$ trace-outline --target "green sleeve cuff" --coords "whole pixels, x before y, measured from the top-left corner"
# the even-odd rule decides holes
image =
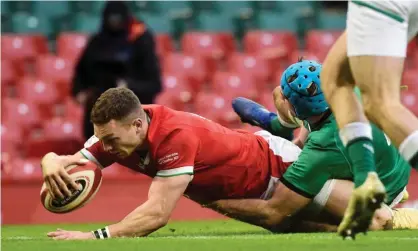
[[[275,119],[271,120],[270,124],[271,132],[273,135],[278,136],[284,138],[288,140],[292,140],[294,136],[293,135],[293,131],[297,128],[288,128],[282,125],[278,119],[277,116]]]

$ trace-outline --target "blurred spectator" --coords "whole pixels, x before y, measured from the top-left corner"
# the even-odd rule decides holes
[[[142,21],[134,19],[125,3],[120,1],[109,1],[104,8],[101,30],[91,37],[77,64],[73,81],[73,86],[72,93],[76,100],[85,107],[84,128],[84,135],[86,139],[94,134],[93,128],[89,120],[90,113],[93,105],[98,96],[109,88],[120,86],[125,86],[132,90],[138,97],[143,104],[149,104],[154,102],[154,98],[161,90],[160,65],[156,54],[155,47],[154,37],[152,33]]]

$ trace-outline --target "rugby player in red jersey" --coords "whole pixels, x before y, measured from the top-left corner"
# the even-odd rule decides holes
[[[91,119],[94,125],[95,136],[85,143],[85,148],[71,156],[58,156],[53,153],[48,153],[41,162],[45,182],[57,199],[71,194],[67,187],[67,183],[77,189],[77,185],[68,176],[64,168],[85,158],[91,160],[104,168],[116,162],[138,172],[154,178],[150,186],[148,199],[121,221],[92,232],[85,232],[58,230],[47,234],[54,239],[90,239],[99,238],[145,236],[166,225],[177,202],[183,195],[203,205],[207,205],[214,201],[225,199],[256,198],[266,199],[270,198],[286,168],[296,160],[301,151],[296,145],[285,139],[273,136],[265,130],[254,134],[245,131],[228,129],[216,123],[191,113],[176,111],[160,105],[141,105],[137,97],[127,88],[112,88],[103,93],[96,102],[91,113]],[[242,220],[239,215],[230,214],[229,216]]]
[[[183,194],[189,198],[202,204],[216,200],[231,198],[268,198],[269,188],[285,171],[287,166],[297,159],[300,149],[291,142],[262,131],[258,135],[243,131],[231,130],[195,114],[177,111],[158,105],[141,105],[137,97],[127,88],[113,88],[102,94],[95,104],[91,114],[91,119],[94,125],[95,135],[85,144],[85,148],[70,157],[60,156],[50,153],[43,158],[42,165],[45,181],[56,198],[71,195],[65,183],[77,188],[76,184],[68,178],[61,160],[72,158],[76,163],[79,159],[86,158],[95,162],[104,168],[115,162],[154,178],[150,187],[148,200],[136,209],[120,222],[106,227],[106,235],[111,237],[130,236],[145,236],[166,224],[174,207]],[[66,238],[62,230],[54,234]],[[91,233],[87,233],[86,238],[95,238]]]

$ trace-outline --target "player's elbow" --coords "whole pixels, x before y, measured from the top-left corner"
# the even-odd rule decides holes
[[[155,229],[158,229],[163,227],[167,225],[169,220],[169,215],[164,214],[160,214],[162,215],[158,215],[155,219],[154,224]]]
[[[153,221],[154,229],[158,229],[163,227],[167,225],[171,214],[172,213],[167,211],[162,207],[156,207],[154,213],[154,219]]]
[[[264,223],[264,227],[274,232],[278,232],[282,227],[285,217],[284,215],[280,213],[280,211],[273,208],[268,208],[270,209],[265,210],[264,214],[265,216]]]

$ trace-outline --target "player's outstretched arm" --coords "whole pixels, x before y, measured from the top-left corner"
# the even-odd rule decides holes
[[[191,179],[190,175],[186,174],[184,175],[174,176],[165,178],[161,177],[155,177],[150,187],[147,201],[133,211],[118,223],[110,225],[92,232],[70,231],[59,229],[53,232],[48,233],[48,236],[56,240],[74,240],[97,239],[102,239],[120,237],[138,237],[145,236],[166,225],[168,221],[172,211],[180,198],[181,198]]]
[[[272,198],[268,200],[256,199],[235,199],[219,200],[207,206],[226,215],[239,220],[262,227],[275,232],[284,226],[286,220],[308,204],[311,200],[310,198],[306,198],[291,190],[284,185],[280,184],[275,191]]]
[[[43,177],[47,187],[52,192],[51,194],[53,198],[63,198],[66,196],[71,196],[71,192],[67,186],[68,183],[73,189],[78,190],[78,185],[70,177],[66,171],[65,168],[71,165],[83,165],[87,161],[79,151],[73,155],[63,155],[61,156],[51,152],[42,157],[41,164],[43,175]]]
[[[186,189],[191,179],[189,174],[170,177],[155,177],[150,187],[148,198],[146,202],[137,208],[127,216],[120,222],[109,226],[110,237],[128,237],[145,236],[166,225],[174,208]]]

